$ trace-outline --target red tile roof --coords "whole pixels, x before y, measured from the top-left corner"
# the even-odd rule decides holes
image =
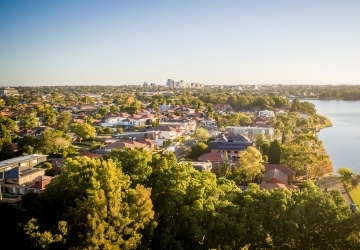
[[[290,189],[299,190],[299,187],[298,186],[282,184],[280,183],[261,183],[260,185],[260,189],[264,189],[268,190],[276,188]]]
[[[275,169],[270,170],[266,171],[262,180],[262,182],[271,183],[289,184],[288,183],[288,176],[286,173],[279,171],[281,170]]]
[[[222,155],[219,153],[213,152],[209,152],[211,153],[207,153],[200,156],[198,158],[199,161],[203,161],[218,162],[222,162],[223,158],[222,160]]]
[[[265,170],[265,172],[275,169],[277,169],[286,174],[289,176],[289,181],[292,181],[294,178],[295,171],[294,171],[289,167],[285,165],[281,164],[264,164]]]
[[[130,140],[121,140],[123,141],[118,141],[107,145],[103,147],[104,150],[119,149],[124,149],[126,147],[130,148],[141,147],[148,147],[148,145],[143,143],[138,142]]]

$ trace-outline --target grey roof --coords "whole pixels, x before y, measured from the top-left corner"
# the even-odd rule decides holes
[[[227,150],[243,150],[247,148],[248,147],[253,145],[252,142],[232,142],[214,141],[216,142],[211,142],[209,143],[209,147],[210,149]]]
[[[0,162],[0,169],[3,168],[4,168],[9,165],[14,163],[18,163],[29,160],[34,159],[35,159],[47,156],[48,155],[40,154],[31,154],[33,155],[29,155],[17,157],[1,161]]]
[[[223,134],[219,134],[216,140],[218,142],[222,141],[223,142],[230,142],[228,141],[235,142],[250,142],[250,139],[243,135],[239,134],[231,134],[221,133]]]
[[[176,128],[169,126],[160,126],[162,125],[151,128],[154,130],[165,131],[171,131],[176,130]]]

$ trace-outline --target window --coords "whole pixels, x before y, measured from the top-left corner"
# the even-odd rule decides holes
[[[234,151],[234,153],[238,153],[238,151]]]
[[[20,166],[26,166],[26,164],[27,163],[24,162],[20,163]]]

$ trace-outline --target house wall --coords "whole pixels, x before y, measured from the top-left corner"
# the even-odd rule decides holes
[[[250,139],[252,139],[256,138],[259,134],[263,134],[269,139],[271,139],[274,134],[274,129],[270,127],[265,127],[267,128],[261,127],[244,127],[246,126],[241,127],[237,127],[227,126],[229,127],[225,127],[225,132],[227,132],[233,134],[240,134],[244,135]]]
[[[9,178],[5,179],[6,184],[11,184],[22,185],[26,183],[34,181],[34,179],[38,177],[39,176],[43,176],[45,171],[44,169],[38,169],[38,171],[22,177],[18,178],[19,177],[13,178]]]
[[[160,131],[160,139],[175,139],[177,134],[176,131]]]

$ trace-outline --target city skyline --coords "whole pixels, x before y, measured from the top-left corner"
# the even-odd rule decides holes
[[[63,1],[59,2],[29,1],[6,1],[0,1],[0,86],[89,85],[140,85],[144,82],[166,85],[167,79],[185,79],[185,82],[197,82],[207,85],[270,85],[274,84],[293,85],[347,85],[360,84],[360,49],[358,45],[360,41],[360,34],[357,27],[360,22],[360,17],[357,12],[360,6],[359,1],[220,1],[183,1],[179,2],[165,1],[110,1],[106,2],[88,1]]]

